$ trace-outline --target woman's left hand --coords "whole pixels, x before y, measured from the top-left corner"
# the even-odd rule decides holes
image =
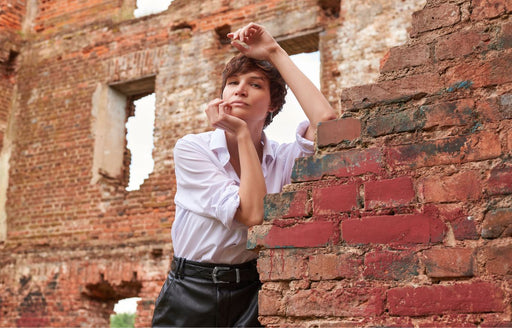
[[[251,23],[234,32],[227,35],[232,41],[231,44],[241,52],[248,57],[260,60],[268,60],[271,53],[276,51],[279,47],[279,45],[266,29],[262,26],[254,23]]]

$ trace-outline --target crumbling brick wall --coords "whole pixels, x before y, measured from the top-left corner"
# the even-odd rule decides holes
[[[296,161],[293,173],[293,183],[284,192],[267,196],[265,225],[253,228],[250,235],[250,246],[262,249],[258,265],[264,285],[260,297],[261,321],[268,326],[321,327],[370,326],[502,327],[511,325],[512,223],[512,64],[511,3],[507,1],[431,1],[412,15],[411,39],[404,45],[392,48],[382,61],[378,82],[341,90],[342,116],[337,120],[321,124],[318,130],[316,155]]]
[[[320,127],[317,156],[299,161],[287,193],[270,196],[266,206],[274,221],[266,221],[271,246],[262,252],[260,267],[265,286],[260,298],[262,319],[268,325],[317,321],[338,326],[359,315],[370,324],[388,317],[400,323],[416,318],[401,310],[390,314],[385,300],[393,299],[386,290],[394,288],[395,300],[413,284],[426,286],[432,280],[443,294],[464,289],[467,285],[452,284],[453,278],[471,283],[475,291],[496,289],[489,314],[467,316],[499,323],[511,311],[506,307],[508,282],[496,283],[488,273],[506,278],[511,272],[501,259],[509,255],[505,230],[509,218],[510,170],[502,164],[510,150],[509,103],[507,95],[508,65],[503,65],[510,43],[506,2],[494,7],[484,2],[450,1],[447,6],[432,2],[415,16],[425,3],[411,0],[347,1],[218,0],[202,1],[175,0],[163,14],[132,19],[135,1],[24,1],[1,1],[0,22],[14,22],[0,26],[0,65],[2,69],[0,123],[2,145],[0,175],[0,233],[0,326],[106,326],[116,300],[139,295],[137,325],[148,327],[154,301],[165,278],[172,253],[170,236],[174,207],[173,145],[183,134],[207,130],[203,105],[219,94],[219,78],[223,65],[235,52],[223,39],[226,33],[254,20],[265,25],[291,53],[320,49],[322,64],[322,90],[343,117]],[[129,160],[123,137],[123,123],[131,113],[130,101],[152,91],[156,96],[154,170],[138,191],[125,191]],[[426,260],[417,258],[431,254],[432,269],[447,248],[476,263],[472,276],[449,278],[425,273]],[[365,219],[396,223],[404,229],[404,242],[388,239],[345,239],[368,235],[358,232],[359,215]],[[392,49],[379,77],[379,60],[390,47],[405,43],[412,18],[411,41],[405,46]],[[283,250],[282,231],[298,236],[301,242]],[[465,39],[466,31],[476,45],[450,47],[450,37]],[[432,308],[442,316],[462,320],[458,310]],[[321,297],[320,308],[299,303],[311,295]],[[436,178],[446,176],[445,188],[436,192]],[[455,16],[443,16],[449,8],[461,8]],[[442,113],[451,110],[458,114],[446,121]],[[489,224],[488,233],[481,235],[482,224]],[[420,289],[424,296],[439,289]],[[355,230],[351,236],[344,224]],[[350,294],[340,293],[343,286]],[[419,231],[411,237],[407,232]],[[381,307],[384,315],[376,315]]]

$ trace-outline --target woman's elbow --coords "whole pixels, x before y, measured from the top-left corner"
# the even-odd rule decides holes
[[[328,110],[323,113],[322,114],[319,119],[319,122],[324,122],[332,120],[337,119],[337,116],[333,109],[329,109],[331,110]]]
[[[262,224],[263,222],[264,213],[263,210],[254,210],[256,211],[252,211],[249,213],[245,213],[240,211],[236,213],[235,218],[237,220],[248,227],[252,227],[253,226]]]

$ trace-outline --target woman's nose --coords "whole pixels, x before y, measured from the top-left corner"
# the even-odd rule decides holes
[[[235,95],[240,96],[246,96],[247,94],[247,92],[245,87],[241,82],[237,87],[235,91]]]

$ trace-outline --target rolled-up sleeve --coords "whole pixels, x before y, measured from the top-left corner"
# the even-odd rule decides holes
[[[240,204],[239,193],[239,186],[216,161],[213,157],[196,144],[180,138],[175,147],[174,154],[177,190],[175,197],[175,203],[185,210],[191,211],[203,217],[219,220],[222,224],[228,228],[232,226],[234,216]]]
[[[310,124],[309,121],[302,121],[298,126],[296,130],[296,141],[297,145],[301,151],[303,157],[305,155],[310,155],[314,153],[315,148],[314,146],[314,142],[305,138],[304,137],[305,134]]]

